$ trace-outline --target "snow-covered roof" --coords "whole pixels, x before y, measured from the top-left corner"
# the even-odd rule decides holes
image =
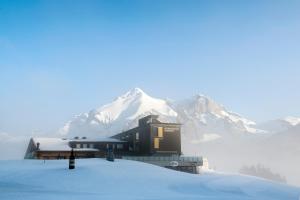
[[[93,138],[81,139],[71,139],[53,138],[32,138],[32,139],[36,147],[38,142],[39,144],[39,150],[46,151],[71,151],[71,147],[69,146],[69,142],[126,142],[117,139],[111,138],[99,138],[91,139]],[[73,149],[76,151],[85,151],[98,150],[96,149],[89,148],[83,149],[85,148],[81,148],[79,149]]]
[[[71,149],[69,145],[69,140],[65,139],[57,138],[32,138],[32,139],[36,147],[38,142],[39,144],[39,149],[42,150],[55,151],[53,150],[66,151],[70,151]]]
[[[88,138],[84,139],[81,138],[77,139],[72,139],[69,141],[74,142],[127,142],[125,141],[120,140],[113,138]]]

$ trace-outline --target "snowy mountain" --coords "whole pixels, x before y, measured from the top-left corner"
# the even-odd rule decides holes
[[[252,121],[242,117],[235,113],[227,111],[225,107],[217,103],[210,98],[203,95],[197,95],[193,97],[174,104],[178,115],[178,121],[183,124],[182,132],[185,138],[194,143],[198,143],[205,142],[217,139],[224,137],[228,137],[232,136],[235,137],[246,134],[258,133],[261,132],[253,127],[257,124]]]
[[[258,125],[258,127],[271,133],[274,133],[286,131],[300,124],[300,118],[292,117],[285,117],[287,118],[273,120],[266,122],[263,123]]]
[[[104,159],[76,159],[76,168],[73,170],[67,170],[68,162],[65,160],[47,160],[46,162],[39,160],[0,161],[0,199],[6,200],[64,200],[68,199],[77,200],[91,200],[98,199],[113,200],[117,199],[130,200],[147,200],[151,199],[160,200],[173,199],[178,200],[182,199],[189,200],[206,200],[204,199],[216,200],[298,200],[300,193],[299,188],[273,182],[258,178],[236,174],[210,173],[199,175],[180,172],[140,162],[124,160],[115,160],[115,162],[109,162]]]
[[[255,122],[244,118],[232,112],[227,111],[224,107],[211,99],[202,95],[198,95],[186,100],[178,102],[173,102],[151,97],[144,92],[140,88],[136,88],[117,98],[112,102],[97,109],[91,110],[90,112],[81,114],[77,116],[63,127],[62,134],[69,136],[85,136],[94,137],[109,136],[130,128],[137,126],[138,119],[149,114],[156,114],[160,116],[160,120],[168,122],[178,122],[183,124],[182,134],[184,139],[194,143],[209,141],[224,137],[231,136],[235,137],[240,135],[257,133],[260,131],[254,128]]]
[[[138,125],[138,119],[144,116],[151,114],[155,114],[159,115],[161,120],[169,122],[176,122],[177,114],[168,104],[165,100],[153,98],[148,95],[139,88],[134,88],[134,89],[117,98],[112,102],[97,109],[91,110],[90,112],[81,114],[77,116],[72,120],[65,125],[62,130],[62,134],[74,136],[85,136],[94,137],[109,136],[134,127]]]

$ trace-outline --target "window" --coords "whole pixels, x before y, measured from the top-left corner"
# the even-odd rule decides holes
[[[137,131],[136,136],[136,140],[139,140],[139,133]]]
[[[94,144],[90,144],[89,147],[90,148],[94,148]]]
[[[117,149],[123,149],[123,144],[117,144]]]
[[[87,148],[87,144],[83,144],[83,148]]]
[[[159,149],[159,138],[154,138],[154,147],[155,149]]]
[[[80,148],[80,144],[76,144],[76,148]]]
[[[158,137],[161,138],[163,137],[163,127],[158,127]]]

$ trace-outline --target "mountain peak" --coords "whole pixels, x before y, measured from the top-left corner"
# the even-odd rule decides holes
[[[145,93],[141,88],[137,87],[134,88],[129,91],[129,93],[134,94],[145,94]]]
[[[194,99],[198,102],[203,102],[201,103],[208,102],[214,102],[211,98],[202,94],[198,94],[194,96]]]
[[[131,97],[136,98],[134,97],[148,96],[143,90],[137,87],[135,88],[134,88],[130,90],[123,95],[118,98],[127,98]]]

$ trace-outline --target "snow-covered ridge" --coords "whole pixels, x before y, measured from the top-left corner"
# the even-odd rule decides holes
[[[161,121],[168,122],[178,122],[183,125],[182,129],[183,139],[194,143],[197,142],[210,141],[221,138],[225,139],[229,137],[240,137],[246,135],[258,135],[262,133],[271,133],[286,130],[300,123],[300,118],[289,117],[281,120],[274,120],[265,124],[261,124],[257,125],[254,121],[248,119],[234,112],[228,110],[222,105],[216,102],[211,98],[204,95],[196,95],[187,99],[179,101],[169,101],[151,97],[139,88],[135,88],[118,97],[112,102],[91,111],[77,115],[71,120],[61,129],[61,133],[67,136],[108,137],[120,132],[137,126],[138,119],[147,115],[152,114],[159,115]]]
[[[95,110],[96,117],[99,122],[109,123],[116,120],[121,117],[127,117],[127,119],[132,120],[146,112],[153,110],[158,110],[163,115],[172,116],[176,117],[177,113],[171,108],[167,105],[166,101],[159,99],[153,98],[148,95],[138,88],[134,88],[134,89],[117,98],[116,100],[109,104],[105,105],[100,108]]]
[[[71,136],[88,136],[92,137],[105,136],[109,136],[130,128],[136,126],[139,118],[151,114],[155,114],[160,116],[160,120],[167,122],[178,122],[183,124],[183,131],[184,137],[194,141],[202,140],[207,141],[204,137],[204,133],[210,133],[215,135],[220,135],[236,133],[255,133],[260,132],[254,127],[256,123],[228,110],[223,105],[219,104],[210,98],[203,95],[197,95],[191,98],[181,101],[172,102],[165,100],[151,97],[139,88],[135,88],[116,98],[113,102],[112,102],[91,111],[79,115],[67,123],[61,130],[63,134]],[[213,137],[215,138],[222,138],[221,137]]]
[[[69,122],[61,129],[61,133],[65,135],[80,135],[96,137],[101,135],[102,136],[109,136],[133,127],[137,125],[138,119],[144,116],[151,114],[155,114],[159,115],[162,120],[167,121],[175,121],[177,116],[177,112],[172,109],[165,100],[155,98],[151,97],[144,92],[138,88],[134,88],[123,95],[117,98],[112,102],[101,107],[79,115]]]
[[[300,118],[292,117],[287,117],[280,119],[272,120],[259,124],[258,127],[267,131],[271,133],[275,133],[287,131],[292,128],[298,126],[296,125],[300,125]]]

